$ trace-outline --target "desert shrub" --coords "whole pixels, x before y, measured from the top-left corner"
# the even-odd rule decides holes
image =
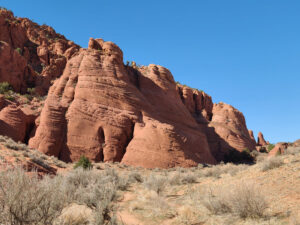
[[[79,160],[74,166],[75,169],[80,167],[84,169],[91,169],[93,167],[92,164],[88,158],[84,156],[81,156]]]
[[[143,181],[143,179],[140,173],[136,172],[131,172],[129,175],[129,182],[135,182],[142,183]]]
[[[239,172],[245,170],[249,167],[247,164],[238,164],[238,165],[230,163],[225,163],[227,164],[222,163],[220,164],[203,169],[200,171],[203,176],[210,177],[220,178],[222,174],[231,174],[229,175],[234,176]]]
[[[23,95],[27,100],[32,101],[33,97],[33,96],[29,94],[25,94]]]
[[[29,178],[22,169],[18,168],[17,169],[0,172],[0,223],[13,225],[52,224],[53,220],[59,215],[64,206],[65,198],[59,187],[61,182],[60,178],[52,179],[46,176],[41,181],[35,173]]]
[[[64,162],[57,159],[53,160],[53,162],[57,167],[62,168],[66,168],[67,166],[68,165]]]
[[[128,189],[130,183],[128,178],[124,176],[120,176],[116,171],[116,170],[112,168],[107,168],[109,169],[104,170],[104,175],[110,178],[113,183],[115,184],[117,189],[120,190],[124,191]]]
[[[15,99],[16,94],[13,90],[12,86],[7,82],[4,82],[0,83],[0,94],[3,94],[5,98],[6,99],[12,101]]]
[[[10,101],[14,101],[15,100],[15,96],[13,92],[9,92],[9,93],[5,95],[5,99],[9,100]]]
[[[283,159],[284,158],[277,156],[279,157],[271,157],[261,162],[261,169],[262,171],[266,171],[272,169],[277,168],[283,165],[284,164]]]
[[[43,167],[44,168],[49,170],[52,168],[41,158],[39,158],[35,156],[34,155],[31,159],[32,162]]]
[[[161,220],[164,218],[169,218],[167,219],[173,218],[176,214],[176,210],[175,212],[174,207],[171,207],[164,196],[160,195],[153,191],[147,191],[143,190],[145,191],[140,191],[140,193],[135,200],[130,202],[129,206],[129,210],[131,211],[135,211],[142,215],[143,215],[149,219],[154,220],[158,219]],[[149,223],[144,223],[147,224]]]
[[[0,135],[0,142],[2,142],[2,143],[7,141],[8,137]]]
[[[182,178],[181,174],[176,172],[177,173],[175,173],[170,177],[169,181],[168,181],[170,185],[180,185],[182,184],[181,180],[182,182]]]
[[[0,138],[0,142],[4,142],[4,146],[10,149],[15,150],[27,151],[28,150],[28,146],[20,142],[16,142],[12,139],[8,137],[2,136]]]
[[[164,191],[167,184],[167,178],[160,175],[157,175],[151,174],[145,181],[143,184],[147,189],[155,191],[157,194],[161,194]]]
[[[288,154],[295,155],[300,153],[300,146],[298,147],[288,147],[285,152],[284,154]]]
[[[13,150],[19,150],[19,146],[16,142],[11,139],[8,139],[4,145],[6,147]]]
[[[224,159],[225,164],[226,163],[229,162],[236,163],[249,162],[249,163],[254,161],[254,157],[252,156],[250,151],[249,149],[245,149],[241,152],[238,151],[233,149],[234,150],[229,150],[226,155],[225,153]]]
[[[209,189],[206,200],[202,202],[206,208],[213,214],[219,214],[230,213],[238,216],[241,218],[261,218],[265,216],[265,212],[268,207],[267,201],[262,193],[254,184],[242,182],[235,185],[222,185]]]
[[[269,152],[276,146],[273,144],[269,144],[267,147],[267,151]]]
[[[117,197],[117,191],[120,187],[121,179],[115,171],[106,171],[96,172],[92,170],[85,170],[80,168],[73,171],[66,175],[65,180],[64,186],[65,192],[70,202],[74,202],[78,204],[84,204],[93,209],[95,212],[94,218],[97,223],[95,224],[104,224],[105,221],[114,222],[114,209],[112,203]]]
[[[35,88],[27,88],[27,92],[31,95],[35,95]]]
[[[196,183],[197,181],[197,175],[191,172],[187,173],[178,173],[177,171],[168,179],[168,183],[171,185],[178,185],[185,184]]]
[[[43,179],[39,179],[37,173],[34,172],[28,177],[22,168],[8,170],[4,172],[0,172],[0,224],[21,225],[44,225],[56,224],[55,220],[61,214],[62,210],[72,203],[76,203],[86,205],[94,211],[93,217],[96,224],[114,224],[114,208],[112,203],[116,198],[120,179],[110,175],[112,173],[96,173],[91,170],[84,170],[81,168],[74,170],[64,175],[58,175],[52,178],[48,176],[43,177]]]
[[[6,94],[8,92],[13,90],[11,85],[7,82],[4,82],[0,83],[0,94]]]

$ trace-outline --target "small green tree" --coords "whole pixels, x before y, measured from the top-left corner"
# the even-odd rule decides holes
[[[4,94],[8,93],[8,92],[13,90],[12,86],[7,82],[3,82],[1,83],[0,84],[0,94]]]
[[[92,169],[93,165],[92,164],[88,158],[84,156],[81,156],[78,162],[74,165],[74,169],[81,167],[84,169]]]

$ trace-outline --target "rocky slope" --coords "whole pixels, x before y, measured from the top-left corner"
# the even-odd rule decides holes
[[[214,104],[211,97],[204,92],[175,83],[173,76],[168,69],[158,65],[140,66],[142,67],[124,65],[122,52],[118,46],[111,42],[106,42],[101,39],[90,39],[88,49],[84,49],[69,41],[45,25],[39,26],[27,19],[15,18],[10,11],[0,10],[0,82],[10,82],[15,92],[22,94],[28,93],[28,88],[35,88],[37,94],[41,95],[48,94],[45,102],[34,100],[25,104],[17,98],[13,102],[0,96],[0,134],[9,136],[18,141],[29,142],[30,146],[44,153],[55,156],[65,161],[76,161],[82,154],[95,161],[116,161],[131,165],[151,168],[158,167],[165,168],[179,166],[194,166],[200,163],[213,164],[224,159],[224,155],[231,149],[239,151],[255,149],[256,143],[254,137],[248,131],[243,114],[233,107],[224,103]]]

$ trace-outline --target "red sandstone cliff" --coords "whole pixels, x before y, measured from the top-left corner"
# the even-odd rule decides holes
[[[43,94],[48,93],[45,103],[31,101],[27,107],[20,100],[10,101],[0,98],[0,134],[8,135],[19,141],[29,141],[29,145],[49,155],[53,155],[65,161],[76,161],[82,154],[95,161],[119,161],[125,164],[152,168],[156,167],[193,166],[199,163],[215,163],[222,160],[228,150],[233,149],[240,151],[246,148],[255,149],[255,140],[248,132],[243,114],[231,106],[223,103],[213,104],[211,97],[203,92],[175,83],[172,74],[164,67],[153,65],[139,67],[123,65],[123,52],[113,42],[105,42],[101,39],[90,40],[88,49],[82,49],[55,32],[52,28],[35,24],[27,19],[16,19],[10,12],[2,10],[0,16],[0,82],[6,81],[10,83],[16,92],[25,93],[28,87],[35,87],[38,93]],[[21,48],[21,55],[16,49]]]

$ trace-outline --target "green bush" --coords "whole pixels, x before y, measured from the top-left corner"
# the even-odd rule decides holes
[[[31,95],[35,95],[35,88],[27,88],[27,92]]]
[[[3,82],[1,83],[0,84],[0,94],[4,94],[8,93],[8,92],[13,90],[12,86],[7,82]]]
[[[5,98],[6,99],[12,101],[15,99],[15,92],[13,90],[12,86],[7,82],[4,82],[0,83],[0,94],[3,94]]]
[[[93,167],[92,164],[88,158],[84,156],[81,156],[79,160],[75,165],[74,167],[75,169],[81,167],[84,169],[91,169]]]
[[[267,147],[267,151],[269,152],[276,146],[273,144],[269,144]]]

